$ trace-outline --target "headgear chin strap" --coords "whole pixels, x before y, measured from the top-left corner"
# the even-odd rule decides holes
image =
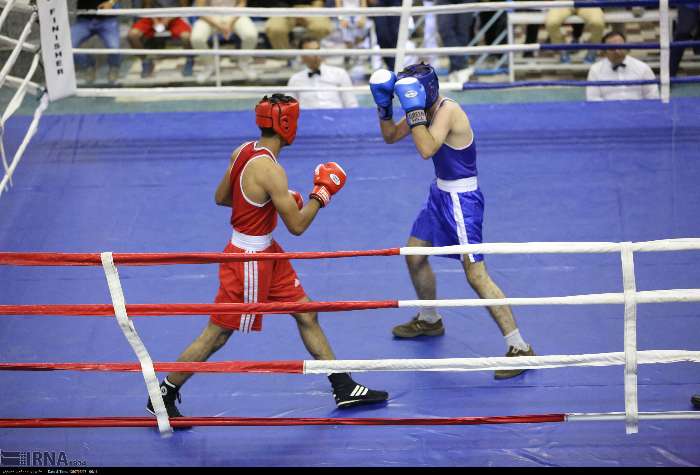
[[[437,100],[439,96],[439,81],[436,73],[434,69],[431,65],[422,62],[419,64],[415,64],[408,66],[398,74],[397,79],[401,79],[407,77],[414,77],[422,84],[426,93],[426,110],[430,108]]]
[[[260,102],[255,107],[256,123],[259,127],[268,128],[272,128],[289,146],[294,141],[297,130],[297,124],[300,110],[298,101],[292,97],[281,94],[273,94],[271,97],[264,96]]]

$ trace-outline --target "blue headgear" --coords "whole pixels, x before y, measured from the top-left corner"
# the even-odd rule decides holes
[[[423,86],[426,93],[426,110],[430,108],[436,101],[439,95],[439,81],[434,69],[431,65],[423,63],[408,66],[398,74],[397,79],[401,79],[407,77],[415,77]]]

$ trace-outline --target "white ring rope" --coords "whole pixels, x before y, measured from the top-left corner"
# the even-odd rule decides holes
[[[297,15],[290,15],[290,8],[208,7],[177,7],[175,8],[140,9],[80,10],[79,13],[106,16],[172,17],[203,16],[220,16],[285,17],[310,17],[314,16],[329,17],[335,17],[349,15],[360,15],[369,17],[382,16],[400,16],[404,11],[404,7],[333,8],[320,8],[316,7],[293,9]],[[410,15],[440,14],[449,14],[471,12],[480,12],[506,10],[569,8],[575,5],[575,1],[557,1],[526,1],[469,3],[454,5],[410,6]]]
[[[37,96],[43,90],[43,86],[35,82],[31,81],[26,81],[27,87],[27,92],[32,95]],[[6,79],[6,85],[15,88],[21,87],[25,83],[25,79],[12,76],[8,75]]]
[[[272,90],[276,92],[331,91],[365,93],[369,94],[369,88],[365,86],[331,87],[319,87],[315,88],[307,87],[271,86],[231,86],[213,87],[202,86],[198,87],[181,87],[139,88],[77,88],[75,97],[140,97],[171,96],[186,97],[209,96],[222,97],[237,96],[263,93],[268,94]],[[462,83],[441,83],[440,90],[462,90]]]
[[[8,2],[4,4],[2,12],[0,12],[0,30],[4,24],[5,21],[9,14],[12,10],[16,0],[9,0]]]
[[[3,8],[3,13],[6,9],[8,12],[29,13],[36,12],[36,8],[27,0],[0,0],[0,4]]]
[[[639,413],[639,420],[700,420],[700,411],[668,411],[666,412],[643,412]],[[612,412],[608,413],[568,413],[565,417],[566,422],[585,422],[608,421],[624,421],[626,417],[625,413],[619,412]]]
[[[156,56],[228,56],[232,57],[241,56],[277,57],[314,56],[328,57],[341,56],[394,56],[401,50],[397,48],[367,49],[345,49],[341,48],[320,50],[298,49],[217,49],[142,49],[74,48],[73,52],[79,54],[89,54],[106,55],[111,54],[134,55],[143,55],[152,54]],[[425,55],[442,54],[446,55],[463,54],[475,54],[538,51],[541,46],[538,42],[530,44],[500,45],[467,46],[459,47],[417,48],[409,50],[412,55]]]
[[[33,119],[27,133],[15,154],[7,172],[0,183],[0,195],[4,191],[22,157],[29,142],[36,132],[38,127],[39,121],[43,113],[47,108],[49,103],[47,94],[43,94],[40,100],[40,104],[34,112]]]
[[[10,101],[6,109],[0,118],[0,156],[1,156],[5,174],[10,176],[9,184],[12,184],[11,176],[4,146],[4,139],[5,123],[20,106],[25,96],[29,86],[30,79],[34,74],[38,66],[40,58],[40,55],[36,54],[33,59],[31,66],[27,74]],[[4,186],[2,190],[6,190]]]
[[[22,46],[31,32],[32,25],[36,20],[38,15],[35,11],[31,16],[24,28],[18,40],[17,44],[8,58],[0,73],[0,87],[2,87],[9,72],[15,64],[18,56],[22,50]]]
[[[528,243],[496,243],[461,245],[437,247],[403,247],[399,250],[401,255],[431,255],[454,254],[537,254],[566,253],[618,253],[622,251],[622,244],[611,242],[530,242]],[[634,242],[631,247],[633,252],[666,252],[677,251],[700,250],[700,238],[679,238],[650,241]]]
[[[33,53],[37,52],[39,50],[39,46],[29,42],[21,43],[17,40],[0,34],[0,42],[4,42],[13,45],[21,44],[22,51]]]
[[[470,307],[493,306],[513,306],[576,305],[617,305],[625,303],[625,293],[602,293],[600,294],[593,294],[553,297],[517,298],[489,299],[453,299],[431,300],[398,300],[398,308],[431,306],[440,307]],[[641,291],[636,293],[636,303],[652,304],[650,303],[700,302],[700,289],[669,289],[665,290]]]
[[[33,59],[29,70],[25,76],[21,81],[18,88],[13,97],[8,104],[0,119],[0,133],[4,132],[4,125],[11,115],[19,108],[31,82],[30,80],[33,76],[39,64],[40,59],[40,55],[36,54]],[[36,86],[39,84],[32,83]]]
[[[517,369],[532,369],[591,366],[596,367],[625,365],[625,352],[572,355],[557,355],[506,357],[455,358],[435,359],[393,359],[371,360],[304,360],[304,374],[319,374],[343,372],[425,371],[442,371],[449,372],[482,371]],[[672,350],[649,350],[638,352],[638,364],[700,363],[700,351]]]

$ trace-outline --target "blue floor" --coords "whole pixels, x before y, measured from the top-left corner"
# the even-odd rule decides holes
[[[635,241],[700,236],[700,99],[679,99],[672,102],[499,104],[467,106],[479,150],[479,181],[486,197],[485,241],[490,242],[563,241]],[[252,111],[46,116],[16,173],[13,188],[0,198],[0,249],[5,251],[124,252],[221,251],[229,236],[228,210],[214,205],[213,192],[227,165],[231,149],[256,135]],[[698,466],[698,421],[641,422],[639,435],[627,436],[621,422],[445,427],[360,427],[196,428],[163,440],[152,429],[0,429],[0,450],[60,451],[91,466],[257,466]],[[195,416],[333,417],[442,417],[624,411],[622,367],[541,369],[511,380],[495,381],[490,373],[355,373],[359,382],[391,392],[388,406],[337,412],[325,377],[293,375],[196,375],[183,389],[182,413]],[[308,193],[316,163],[335,160],[348,171],[348,183],[302,237],[293,237],[280,225],[275,236],[288,251],[366,249],[403,246],[432,177],[432,165],[419,159],[410,140],[387,146],[380,139],[374,110],[303,111],[297,141],[280,157],[289,174],[290,187]],[[475,357],[504,355],[505,343],[484,309],[445,309],[446,334],[440,338],[399,341],[391,338],[391,327],[412,317],[408,309],[322,314],[321,322],[339,359]],[[144,416],[145,388],[139,373],[0,372],[0,417]],[[134,361],[134,356],[113,319],[84,317],[0,317],[0,361]],[[486,257],[491,274],[509,297],[534,297],[622,291],[619,255],[499,255]],[[622,306],[515,307],[521,331],[539,354],[573,354],[623,351]],[[294,262],[307,291],[315,300],[415,299],[403,260],[394,257]],[[101,268],[4,268],[0,268],[0,304],[109,303],[109,295]],[[128,303],[212,302],[217,286],[217,266],[122,267],[119,271]],[[700,306],[693,304],[640,305],[638,348],[700,350]],[[639,372],[640,411],[690,410],[690,394],[700,391],[700,367],[691,364],[641,365]],[[308,359],[290,316],[268,316],[262,334],[235,335],[214,360]],[[637,287],[641,290],[700,287],[700,254],[686,252],[636,254]],[[205,324],[206,317],[134,318],[137,328],[155,361],[173,361]],[[434,257],[439,298],[473,297],[457,262]],[[12,154],[28,125],[28,116],[9,121],[6,147]]]

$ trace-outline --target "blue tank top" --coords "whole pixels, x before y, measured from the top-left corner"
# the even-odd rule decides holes
[[[444,143],[433,156],[432,159],[435,169],[436,177],[445,180],[454,180],[477,176],[475,139],[473,138],[471,143],[467,147],[459,149],[455,149]],[[440,105],[441,108],[445,101],[451,99],[443,99]]]

